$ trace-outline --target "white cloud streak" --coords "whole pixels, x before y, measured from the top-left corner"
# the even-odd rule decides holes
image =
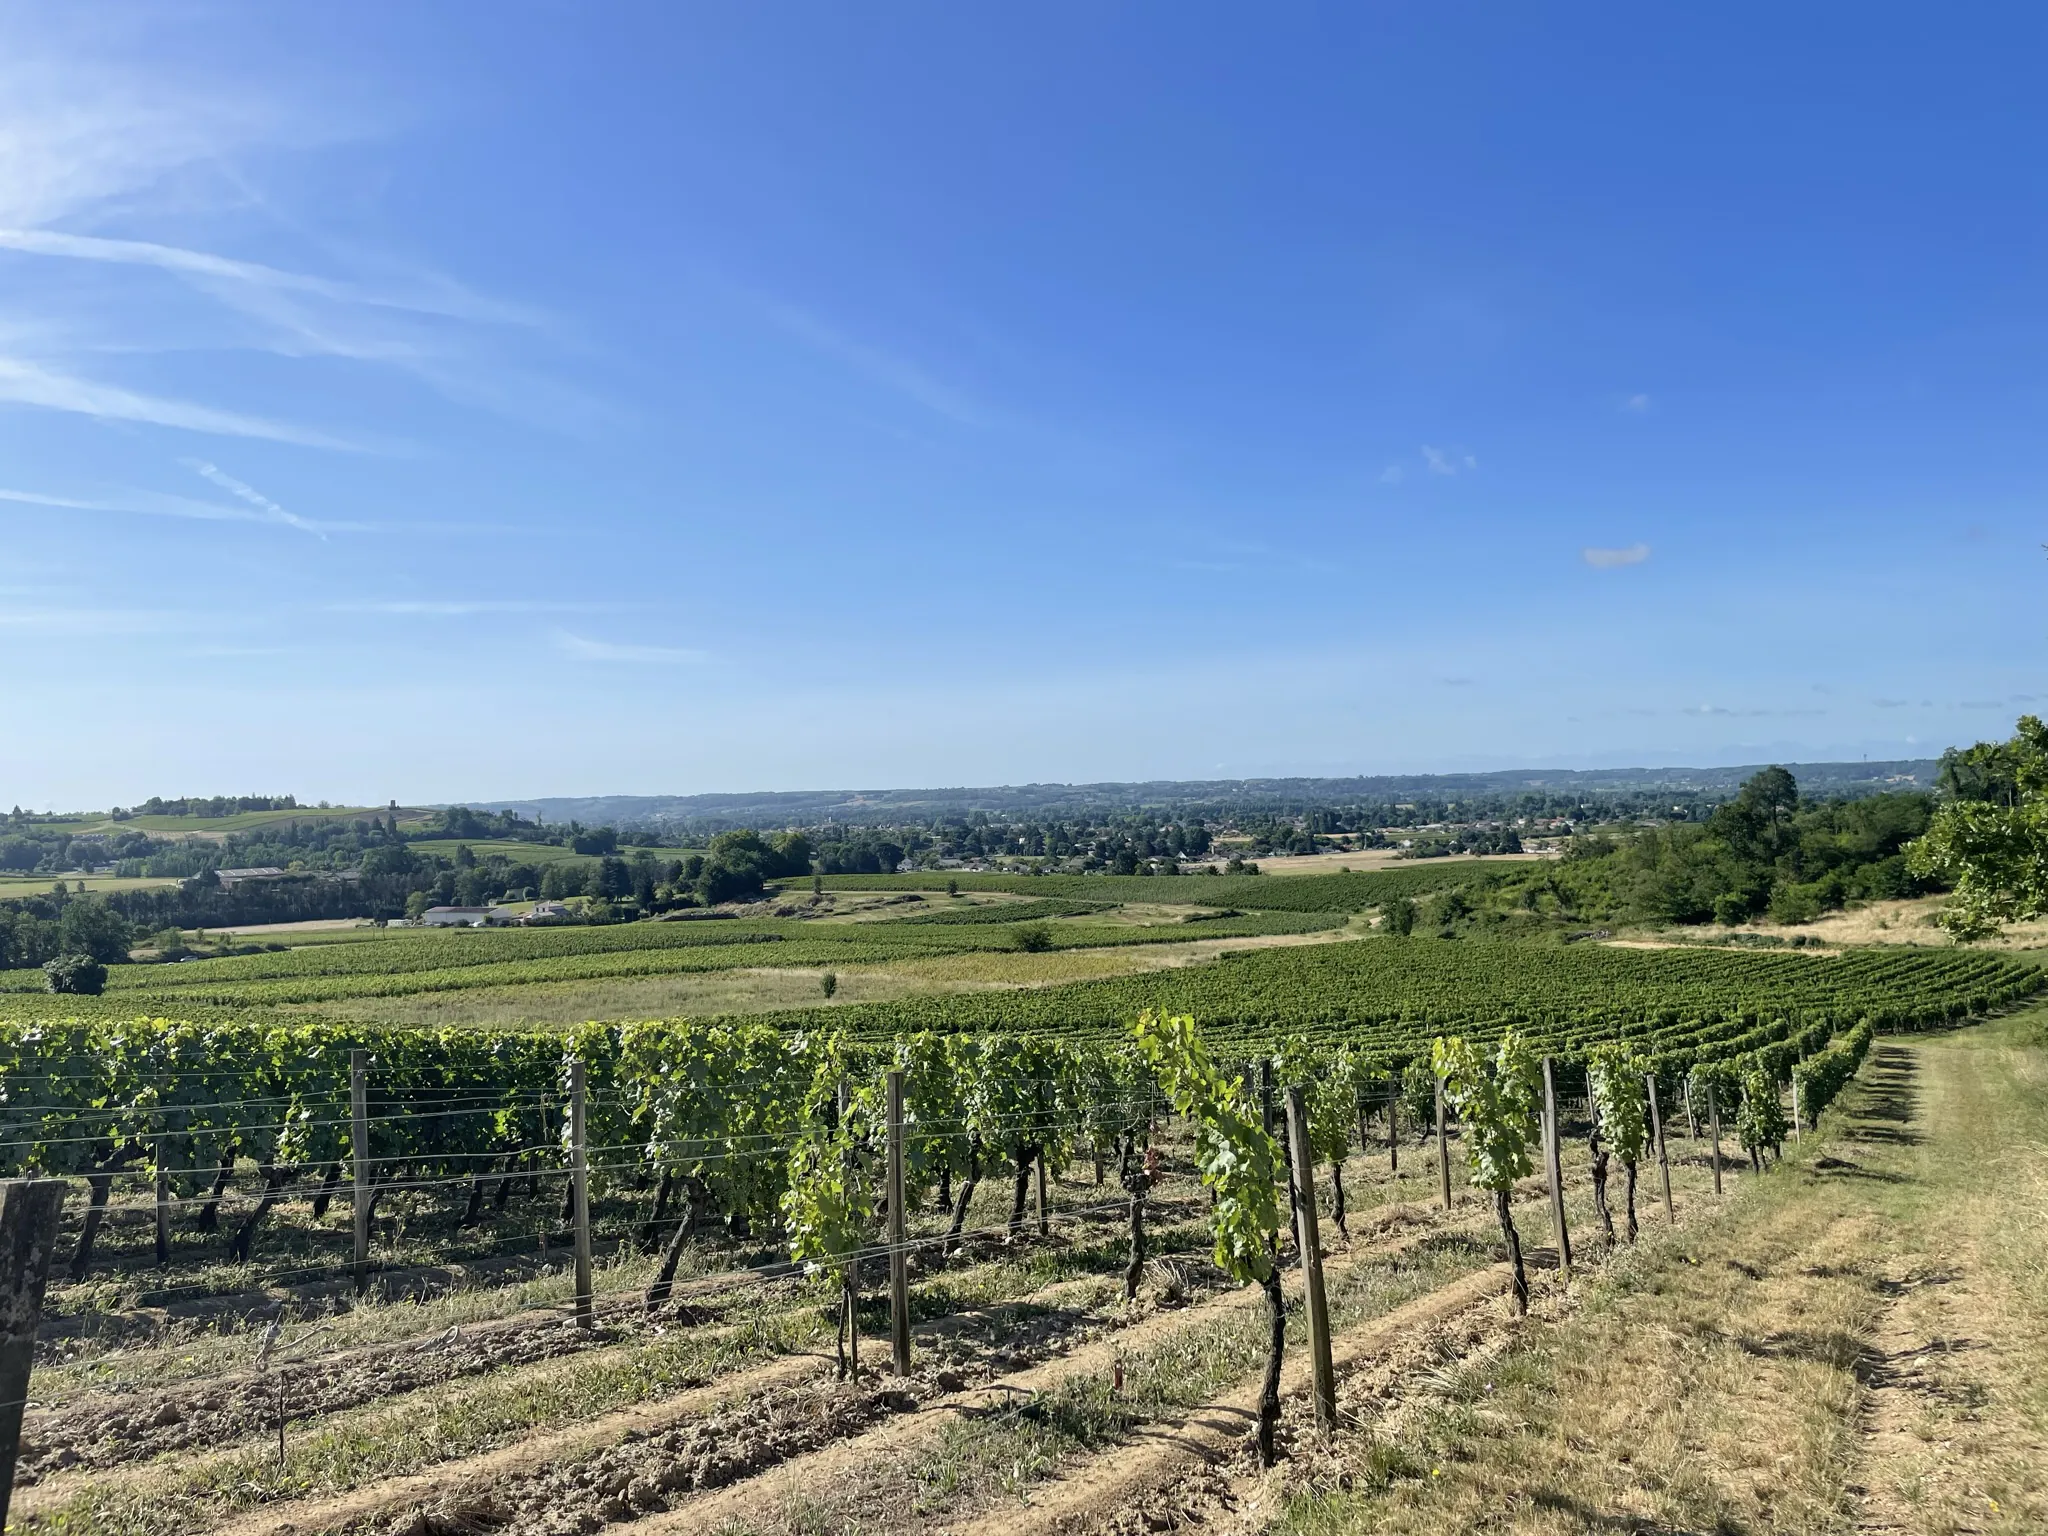
[[[1647,544],[1641,542],[1622,548],[1586,547],[1581,552],[1584,562],[1593,569],[1604,570],[1622,568],[1642,564],[1650,558],[1651,550]]]
[[[132,635],[188,631],[198,627],[191,615],[157,611],[116,609],[0,609],[0,633],[8,632],[76,636]]]
[[[539,325],[537,312],[480,298],[445,280],[434,281],[432,293],[386,291],[205,252],[144,241],[85,236],[44,229],[0,229],[0,248],[92,261],[154,267],[186,277],[223,280],[249,286],[309,295],[341,303],[383,307],[493,324]]]
[[[771,302],[767,311],[770,319],[784,331],[844,363],[866,377],[959,424],[978,427],[992,424],[992,414],[964,393],[943,382],[915,363],[850,337],[797,307]]]
[[[327,611],[341,613],[426,617],[461,617],[495,615],[547,614],[618,612],[623,605],[611,603],[592,603],[514,599],[388,600],[330,604]]]
[[[352,450],[358,446],[328,434],[301,427],[188,402],[152,396],[63,374],[26,359],[0,356],[0,400],[103,419],[132,421],[218,435],[254,438],[320,448]]]
[[[265,514],[269,520],[280,522],[325,537],[324,531],[316,523],[292,513],[240,480],[226,473],[210,462],[188,459],[185,464],[200,475]]]
[[[250,507],[228,506],[196,499],[148,491],[123,491],[113,496],[93,499],[67,497],[0,487],[0,501],[63,510],[174,517],[200,521],[249,522],[293,527],[319,536],[334,532],[363,531],[366,525],[349,523],[323,523],[291,516],[275,517]]]
[[[702,650],[649,645],[612,643],[558,630],[553,637],[557,647],[563,654],[578,660],[608,663],[677,664],[697,664],[709,660],[709,653]]]

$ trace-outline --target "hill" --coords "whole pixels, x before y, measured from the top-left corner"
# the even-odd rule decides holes
[[[1513,796],[1521,794],[1594,795],[1663,790],[1709,796],[1730,795],[1763,764],[1743,766],[1591,769],[1513,769],[1481,773],[1094,783],[904,789],[833,789],[681,795],[606,795],[477,801],[479,809],[507,810],[553,823],[575,820],[587,825],[718,823],[737,825],[895,824],[947,814],[1062,816],[1113,809],[1174,811],[1275,812],[1370,801]],[[1925,760],[1787,765],[1810,796],[1847,796],[1934,785],[1939,763]]]

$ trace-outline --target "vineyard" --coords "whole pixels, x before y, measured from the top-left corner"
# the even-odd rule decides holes
[[[835,924],[766,920],[394,934],[354,943],[330,943],[168,966],[121,967],[112,971],[100,1007],[118,1014],[142,1006],[161,1012],[322,1003],[333,1000],[704,972],[765,965],[823,970],[951,955],[1010,952],[1034,945],[1045,950],[1085,950],[1322,932],[1344,926],[1341,914],[1273,912],[1201,921],[1150,925],[968,921],[913,920]],[[26,972],[11,988],[33,998]]]
[[[1313,1188],[1330,1243],[1321,1346],[1415,1350],[1428,1322],[1548,1293],[1529,1243],[1569,1220],[1596,1252],[1638,1236],[1638,1176],[1665,1155],[1678,1201],[1709,1201],[1738,1166],[1758,1174],[1848,1088],[1877,1039],[2005,1012],[2040,989],[2036,967],[1973,951],[1874,950],[1828,955],[1342,937],[1343,908],[1199,906],[1177,918],[1112,921],[1121,891],[1049,892],[1033,880],[1017,901],[868,907],[853,921],[777,918],[471,933],[393,932],[171,966],[116,967],[104,997],[10,996],[0,1028],[0,1156],[7,1172],[69,1181],[13,1516],[27,1531],[157,1536],[184,1531],[418,1533],[815,1529],[875,1522],[932,1530],[1015,1497],[1149,1422],[1173,1420],[1266,1363],[1269,1387],[1247,1399],[1262,1456],[1280,1454],[1283,1387],[1320,1354],[1294,1290],[1304,1239],[1289,1227],[1289,1188]],[[1180,939],[1198,933],[1334,941],[1241,950],[1155,973],[729,1017],[510,1028],[393,1028],[318,1014],[346,998],[758,964],[818,968],[1009,952],[1034,928],[1058,947],[1104,949]],[[1539,1164],[1553,1126],[1593,1149],[1565,1154],[1547,1199]],[[1294,1167],[1281,1145],[1290,1089],[1302,1119]],[[1545,1058],[1557,1108],[1541,1110],[1535,1063]]]

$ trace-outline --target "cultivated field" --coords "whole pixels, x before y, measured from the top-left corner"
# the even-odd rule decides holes
[[[1435,862],[1310,878],[1012,877],[842,877],[740,917],[522,931],[304,930],[249,956],[114,968],[103,998],[0,992],[0,1143],[12,1165],[73,1179],[11,1528],[67,1535],[662,1532],[1295,1530],[2024,1530],[2044,1514],[2025,1471],[2040,1450],[2043,1251],[2022,1210],[2048,1182],[2037,969],[2025,955],[1908,947],[1749,952],[1379,937],[1360,909],[1448,878]],[[1325,1443],[1304,1408],[1302,1317],[1292,1312],[1280,1466],[1260,1471],[1245,1446],[1267,1334],[1258,1294],[1218,1268],[1195,1134],[1127,1044],[1145,1009],[1191,1013],[1249,1104],[1263,1059],[1307,1095],[1345,1428]],[[1446,1123],[1451,1193],[1444,1207],[1427,1053],[1439,1035],[1490,1044],[1512,1032],[1553,1061],[1564,1137],[1562,1204],[1579,1253],[1564,1284],[1540,1167],[1508,1197],[1535,1282],[1531,1316],[1516,1320],[1493,1197],[1473,1182],[1483,1121]],[[1605,1173],[1620,1246],[1599,1240],[1587,1093],[1615,1048],[1654,1082],[1671,1162],[1673,1227],[1655,1160]],[[885,1071],[906,1072],[906,1234],[913,1371],[892,1375],[880,1178]],[[589,1327],[574,1322],[578,1147],[594,1267]],[[858,1277],[862,1372],[843,1377],[835,1340],[843,1281]],[[1796,1079],[1805,1127],[1773,1167],[1765,1097],[1784,1110]],[[368,1266],[354,1264],[357,1153],[363,1156]],[[583,1140],[569,1126],[571,1057],[586,1080]],[[361,1120],[351,1102],[352,1052],[364,1052]],[[2005,1196],[1972,1189],[1989,1158]],[[1723,1128],[1719,1196],[1709,1124]]]

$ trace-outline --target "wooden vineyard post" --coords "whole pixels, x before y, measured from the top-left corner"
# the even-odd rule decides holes
[[[158,1265],[167,1265],[169,1260],[169,1206],[170,1198],[169,1175],[165,1160],[166,1138],[160,1135],[156,1138],[154,1150],[155,1240],[155,1254]]]
[[[1694,1109],[1690,1086],[1690,1074],[1682,1081],[1682,1088],[1687,1126],[1687,1135],[1689,1140],[1697,1140],[1699,1134],[1697,1117]]]
[[[370,1218],[370,1186],[371,1180],[367,1104],[367,1051],[355,1048],[350,1054],[353,1185],[352,1197],[353,1263],[356,1289],[359,1293],[366,1283],[368,1274]]]
[[[1336,1427],[1336,1392],[1326,1292],[1322,1264],[1306,1110],[1300,1086],[1290,1086],[1286,1091],[1286,1111],[1290,1159],[1294,1175],[1296,1234],[1304,1270],[1315,1410],[1319,1426],[1327,1433]]]
[[[4,1526],[12,1488],[43,1298],[56,1243],[65,1187],[61,1180],[10,1180],[0,1187],[0,1528]]]
[[[574,1201],[574,1259],[575,1317],[578,1327],[594,1328],[594,1317],[587,1144],[585,1064],[579,1059],[570,1063],[570,1112],[572,1197]]]
[[[887,1076],[888,1145],[887,1162],[887,1192],[890,1258],[890,1302],[893,1366],[895,1375],[905,1377],[911,1374],[911,1333],[909,1307],[904,1162],[904,1071],[892,1069]]]
[[[1439,1167],[1442,1205],[1446,1213],[1452,1209],[1451,1179],[1448,1152],[1447,1115],[1444,1079],[1439,1075],[1436,1080],[1435,1093],[1437,1156]]]
[[[1542,1063],[1544,1096],[1543,1105],[1543,1142],[1549,1196],[1561,1278],[1568,1284],[1571,1277],[1572,1257],[1562,1192],[1560,1130],[1557,1112],[1552,1058],[1546,1055]]]
[[[1793,1136],[1796,1143],[1802,1140],[1801,1129],[1801,1109],[1798,1072],[1796,1067],[1791,1075],[1792,1125]],[[1803,1056],[1800,1064],[1803,1064]]]
[[[1657,1080],[1654,1073],[1645,1073],[1645,1081],[1649,1099],[1652,1127],[1660,1169],[1663,1196],[1669,1222],[1675,1226],[1675,1209],[1672,1196],[1669,1159],[1666,1145]]]
[[[1723,1192],[1722,1184],[1721,1131],[1716,1085],[1710,1081],[1707,1086],[1709,1118],[1709,1126],[1712,1142],[1711,1154],[1715,1195],[1719,1196]]]
[[[1399,1089],[1397,1084],[1390,1092],[1387,1111],[1388,1125],[1388,1148],[1390,1160],[1390,1175],[1398,1175],[1399,1170],[1398,1155],[1398,1123]]]
[[[1041,1146],[1035,1159],[1036,1199],[1036,1211],[1040,1237],[1049,1237],[1049,1219],[1047,1207],[1047,1178],[1045,1152]]]

